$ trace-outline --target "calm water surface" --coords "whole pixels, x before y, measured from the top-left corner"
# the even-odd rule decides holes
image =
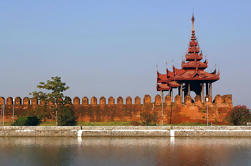
[[[229,166],[233,165],[240,166],[251,166],[251,138],[233,138],[229,137],[217,138],[213,137],[207,138],[198,137],[194,138],[180,138],[170,139],[169,137],[153,138],[123,138],[107,137],[75,138],[33,137],[0,137],[0,166],[10,165],[13,166],[50,166],[59,165],[65,166],[72,165],[76,166],[81,165],[124,166],[128,165],[143,166],[170,166],[174,165],[187,166],[216,166],[214,165]]]

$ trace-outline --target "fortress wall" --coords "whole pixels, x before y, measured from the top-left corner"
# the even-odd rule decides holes
[[[152,99],[150,95],[144,95],[143,100],[138,96],[134,98],[129,96],[124,99],[121,97],[115,98],[111,96],[107,99],[104,97],[97,98],[94,96],[89,99],[86,97],[81,98],[75,97],[72,99],[68,98],[70,101],[69,105],[73,108],[78,121],[89,122],[102,122],[119,121],[123,122],[130,121],[141,122],[151,118],[155,122],[161,125],[162,119],[162,100],[160,95],[157,95]],[[223,95],[225,96],[216,95],[213,101],[209,96],[209,103],[201,103],[201,96],[196,96],[193,100],[190,96],[186,96],[183,104],[181,98],[178,94],[171,103],[171,96],[165,96],[163,100],[163,119],[164,123],[174,124],[183,123],[206,123],[207,109],[209,114],[209,123],[218,124],[227,123],[225,118],[232,108],[232,95]],[[14,106],[15,114],[15,120],[19,115],[40,114],[45,112],[45,101],[40,101],[26,97],[22,99],[19,97],[15,97],[13,106],[13,98],[11,97],[6,98],[0,97],[1,111],[4,103],[5,105],[5,122],[12,122],[12,112]],[[47,107],[50,109],[56,106],[54,102],[50,100]],[[51,111],[48,121],[53,121],[55,117]]]

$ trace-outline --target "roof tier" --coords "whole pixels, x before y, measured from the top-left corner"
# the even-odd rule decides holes
[[[187,62],[187,63],[183,61],[181,66],[183,67],[181,68],[186,70],[187,69],[197,69],[201,70],[202,69],[203,70],[207,68],[208,66],[208,62],[206,61],[202,62],[198,61],[191,61]]]
[[[200,49],[195,33],[194,26],[194,16],[192,19],[192,25],[193,25],[191,38],[190,40],[188,49],[186,55],[186,61],[200,61],[203,57],[203,55]]]
[[[171,89],[167,84],[157,84],[157,91],[167,91]]]
[[[190,81],[199,80],[203,81],[203,80],[207,81],[212,82],[219,80],[219,78],[220,72],[216,73],[216,72],[209,73],[205,71],[201,70],[186,70],[174,69],[177,70],[172,72],[172,74],[175,76],[167,78],[167,74],[161,74],[157,76],[157,83],[167,83],[172,85],[174,85],[170,87],[177,87],[179,86],[179,82],[186,81]],[[174,81],[176,82],[173,82]]]

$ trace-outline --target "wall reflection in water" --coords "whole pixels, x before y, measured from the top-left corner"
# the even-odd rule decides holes
[[[206,165],[204,166],[211,165],[251,165],[251,139],[249,138],[213,137],[208,138],[196,137],[192,138],[186,137],[182,138],[156,137],[150,138],[141,137],[133,138],[99,137],[77,138],[43,137],[0,137],[0,165],[12,165],[25,166],[34,165],[39,166],[62,165],[100,165],[104,166],[127,165],[134,165],[139,166],[143,165],[147,166],[154,165],[158,166],[173,165]]]

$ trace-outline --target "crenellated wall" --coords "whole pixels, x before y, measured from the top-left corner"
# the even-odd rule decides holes
[[[120,121],[124,122],[129,121],[141,122],[150,117],[157,123],[160,124],[162,120],[162,101],[160,95],[156,95],[153,102],[150,95],[145,95],[142,101],[139,96],[134,98],[134,102],[132,102],[132,97],[128,96],[125,100],[121,97],[115,98],[111,96],[107,99],[103,96],[98,99],[94,96],[89,99],[83,96],[82,100],[78,97],[74,97],[73,100],[69,98],[71,106],[72,106],[78,121],[93,122],[97,122]],[[201,97],[197,96],[193,99],[189,96],[184,97],[184,103],[178,94],[172,102],[171,96],[165,96],[163,107],[163,119],[164,123],[172,124],[185,123],[205,123],[207,114],[206,113],[208,107],[209,123],[218,124],[222,124],[227,123],[226,117],[232,108],[232,95],[216,95],[213,101],[209,95],[208,103],[202,103]],[[34,98],[25,97],[23,100],[19,97],[15,97],[13,106],[13,98],[9,97],[6,99],[0,96],[0,105],[2,109],[5,103],[5,121],[7,122],[12,120],[12,112],[14,106],[15,117],[28,114],[31,111],[35,112],[45,107],[45,101],[39,101]],[[48,104],[48,109],[55,107],[55,104],[51,99]],[[51,114],[51,118],[46,120],[54,120],[53,114]]]

